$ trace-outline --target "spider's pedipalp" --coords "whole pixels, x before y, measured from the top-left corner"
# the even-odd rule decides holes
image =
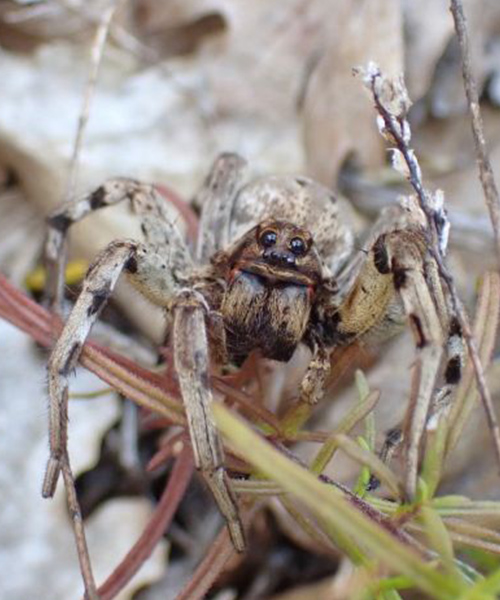
[[[236,549],[242,552],[245,548],[245,539],[243,526],[240,519],[236,500],[224,467],[224,454],[211,409],[213,398],[209,378],[209,364],[208,341],[205,322],[206,314],[205,300],[201,294],[192,290],[183,290],[176,298],[174,306],[173,342],[175,366],[185,407],[196,466],[201,472],[227,522],[231,538]]]
[[[301,400],[309,404],[315,404],[322,398],[331,368],[331,362],[330,353],[325,346],[316,342],[313,345],[312,356],[300,385],[300,396]]]

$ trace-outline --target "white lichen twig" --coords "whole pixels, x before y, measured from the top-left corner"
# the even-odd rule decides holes
[[[419,205],[427,220],[428,248],[437,265],[440,275],[448,290],[451,303],[451,309],[459,323],[472,361],[478,388],[492,436],[498,465],[500,471],[500,431],[491,396],[485,380],[484,370],[481,363],[466,311],[458,295],[453,278],[444,261],[444,257],[449,227],[442,194],[431,193],[423,186],[420,167],[414,152],[410,147],[411,131],[406,117],[411,104],[402,78],[392,80],[384,77],[376,64],[370,62],[366,68],[358,68],[354,70],[355,74],[361,76],[364,84],[370,91],[378,114],[377,121],[381,134],[392,147],[392,151],[398,158],[392,160],[393,166],[404,174],[415,191]]]

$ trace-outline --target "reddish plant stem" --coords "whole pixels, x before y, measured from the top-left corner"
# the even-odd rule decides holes
[[[151,472],[163,465],[170,458],[175,454],[177,446],[180,442],[186,443],[186,436],[185,432],[181,432],[171,437],[164,443],[161,446],[149,461],[146,467],[147,472]]]
[[[213,543],[202,561],[189,581],[178,595],[175,600],[202,600],[210,589],[219,577],[230,560],[235,558],[237,554],[230,540],[227,528],[224,528]],[[262,503],[255,500],[248,500],[246,506],[240,506],[240,514],[245,530],[247,530],[255,513],[261,508]]]

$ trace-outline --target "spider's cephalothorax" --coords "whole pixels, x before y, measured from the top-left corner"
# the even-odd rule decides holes
[[[225,255],[227,287],[220,308],[225,324],[227,350],[230,360],[240,365],[252,350],[259,349],[265,358],[288,362],[307,329],[312,303],[317,286],[321,283],[322,271],[321,262],[311,235],[308,231],[289,222],[280,220],[267,220],[254,227],[236,243],[235,248]]]
[[[325,188],[304,177],[269,177],[241,186],[246,163],[237,155],[227,154],[218,158],[196,202],[202,208],[197,246],[193,254],[171,220],[155,188],[129,179],[113,179],[88,196],[62,206],[50,217],[46,251],[49,271],[56,275],[50,289],[60,292],[63,286],[62,258],[67,228],[93,210],[128,199],[141,218],[144,241],[126,240],[113,242],[96,258],[83,284],[82,291],[54,349],[49,363],[50,423],[50,458],[44,484],[44,495],[52,496],[61,468],[67,477],[70,472],[66,446],[68,375],[74,367],[93,324],[122,271],[149,300],[165,309],[171,328],[171,344],[195,460],[226,519],[235,548],[244,550],[244,534],[234,493],[224,466],[223,451],[211,413],[210,371],[215,359],[240,364],[255,348],[266,358],[287,362],[301,341],[309,346],[312,356],[298,393],[302,402],[316,402],[322,395],[328,379],[331,351],[354,341],[383,340],[408,319],[420,354],[414,382],[416,407],[407,426],[407,493],[414,494],[417,476],[419,444],[436,386],[445,340],[449,368],[442,369],[445,394],[459,380],[461,365],[457,341],[459,332],[451,320],[436,264],[427,251],[424,215],[411,201],[382,215],[368,236],[354,248],[353,235],[345,217],[349,211]]]

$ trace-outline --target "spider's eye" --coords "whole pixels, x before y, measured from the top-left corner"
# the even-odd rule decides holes
[[[266,230],[261,234],[260,238],[260,242],[263,247],[268,248],[275,245],[277,240],[277,235],[275,231],[271,230]]]
[[[305,241],[299,237],[295,237],[291,239],[289,246],[293,254],[297,256],[301,256],[305,254],[307,250],[307,246]]]

